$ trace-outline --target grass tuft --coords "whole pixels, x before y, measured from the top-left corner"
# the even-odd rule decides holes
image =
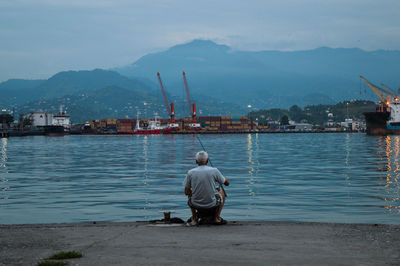
[[[81,253],[74,251],[62,251],[55,254],[54,254],[50,257],[47,259],[54,260],[61,260],[66,259],[81,258],[83,255]]]
[[[46,261],[42,261],[37,264],[37,266],[63,266],[68,265],[68,262],[62,261],[54,261],[44,260]]]

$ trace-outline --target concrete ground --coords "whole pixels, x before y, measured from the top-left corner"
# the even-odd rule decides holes
[[[0,225],[0,265],[35,265],[44,258],[60,251],[78,251],[84,254],[83,258],[69,260],[70,265],[239,265],[400,265],[400,225],[377,225],[279,222],[232,222],[227,225],[191,227],[164,225],[157,225],[141,222],[130,223],[95,223],[24,225]]]

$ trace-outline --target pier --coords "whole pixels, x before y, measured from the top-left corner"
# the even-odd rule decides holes
[[[0,138],[8,138],[10,135],[8,131],[0,131]]]
[[[0,225],[0,265],[33,265],[59,251],[77,251],[83,254],[82,258],[69,260],[70,265],[225,265],[400,265],[400,225],[366,224],[311,223],[295,222],[261,222],[231,222],[223,226],[210,226],[186,227],[180,224],[151,224],[147,222],[46,224],[14,225]]]

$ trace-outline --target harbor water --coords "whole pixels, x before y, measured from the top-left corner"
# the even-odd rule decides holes
[[[195,166],[194,155],[202,148],[195,135],[113,136],[82,136],[73,135],[60,137],[37,136],[16,138],[2,138],[0,145],[0,224],[79,222],[106,221],[136,221],[162,218],[161,210],[174,210],[173,216],[186,220],[190,215],[182,183],[186,172]],[[226,220],[301,221],[356,223],[377,223],[400,224],[399,182],[400,168],[400,136],[369,136],[359,133],[330,133],[326,134],[248,134],[226,135],[199,135],[211,158],[213,165],[229,178],[231,185],[226,188],[228,196],[222,215]]]

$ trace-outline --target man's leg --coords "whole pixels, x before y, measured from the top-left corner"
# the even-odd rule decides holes
[[[188,198],[188,205],[190,208],[192,213],[192,217],[191,218],[192,222],[197,222],[196,211],[196,210],[192,204],[191,205],[191,200],[192,199]]]
[[[218,207],[215,218],[215,222],[219,223],[222,220],[220,216],[221,213],[225,202],[225,193],[221,190],[218,191],[218,192],[220,195],[222,200],[220,205]]]
[[[196,211],[193,207],[190,207],[192,213],[192,217],[191,218],[192,222],[197,222]]]

